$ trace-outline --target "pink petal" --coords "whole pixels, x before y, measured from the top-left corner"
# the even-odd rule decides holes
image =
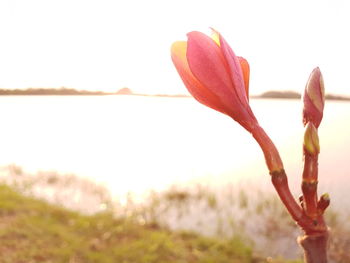
[[[249,85],[250,71],[250,67],[248,61],[242,57],[238,57],[241,67],[243,75],[244,82],[246,93],[246,95],[249,102]]]
[[[233,85],[234,92],[238,98],[240,105],[241,103],[241,108],[245,110],[246,119],[249,119],[253,122],[257,122],[255,117],[249,105],[248,95],[249,83],[249,66],[248,62],[245,63],[243,58],[240,59],[236,56],[231,48],[221,34],[218,33],[220,38],[220,47],[226,61],[230,70],[230,75]]]
[[[188,39],[187,58],[190,70],[199,82],[219,97],[226,108],[230,108],[234,111],[241,111],[237,99],[233,90],[232,83],[226,63],[219,47],[210,37],[200,32],[192,32],[188,34]]]
[[[232,114],[231,110],[224,107],[222,102],[218,96],[201,84],[191,72],[188,64],[186,55],[187,47],[187,42],[175,42],[171,48],[171,54],[172,60],[178,72],[186,87],[193,97],[201,103],[213,109],[228,115]]]
[[[237,56],[236,56],[231,48],[224,38],[223,38],[221,34],[219,34],[220,38],[220,46],[222,53],[224,56],[230,70],[230,76],[232,80],[234,88],[234,90],[243,106],[247,106],[248,104],[248,98],[247,96],[243,74],[240,62]]]

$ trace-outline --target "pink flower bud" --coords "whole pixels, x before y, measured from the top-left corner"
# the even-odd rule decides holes
[[[264,154],[266,163],[271,175],[283,173],[283,163],[275,146],[263,129],[259,125],[249,105],[249,78],[250,70],[248,62],[244,58],[236,56],[231,48],[222,36],[217,31],[213,30],[211,37],[196,31],[188,33],[188,41],[180,41],[173,44],[171,50],[171,56],[174,64],[188,91],[201,103],[207,106],[231,117],[247,130],[251,133],[260,146]]]
[[[324,84],[322,75],[320,70],[317,66],[311,73],[306,86],[303,98],[304,103],[303,114],[303,122],[305,126],[308,122],[312,122],[317,129],[321,122],[323,116],[323,112],[325,100]]]
[[[213,36],[211,37],[196,31],[188,33],[188,41],[176,42],[172,45],[171,54],[173,62],[178,72],[189,92],[201,103],[231,117],[242,125],[246,129],[250,131],[257,125],[257,121],[249,105],[248,95],[249,83],[249,63],[243,58],[237,57],[225,40],[217,31],[213,30]]]
[[[318,133],[316,128],[312,122],[308,122],[306,125],[306,127],[304,135],[304,150],[308,152],[311,155],[315,155],[319,154],[320,150],[319,140]]]

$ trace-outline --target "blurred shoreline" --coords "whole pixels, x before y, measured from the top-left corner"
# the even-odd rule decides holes
[[[150,190],[143,194],[142,201],[133,191],[117,198],[105,187],[85,178],[70,174],[61,174],[57,172],[39,172],[35,174],[26,173],[21,167],[14,165],[0,168],[0,183],[8,185],[27,196],[42,199],[54,205],[58,205],[88,215],[98,214],[107,211],[112,211],[117,218],[130,217],[131,215],[144,224],[157,223],[162,227],[177,231],[190,231],[209,237],[230,239],[235,236],[239,236],[253,244],[256,251],[274,257],[282,257],[288,259],[301,258],[300,250],[294,239],[301,233],[286,212],[276,195],[253,186],[245,185],[227,185],[219,189],[201,185],[174,185],[162,191]],[[327,221],[335,233],[334,240],[344,251],[348,250],[346,236],[339,233],[350,232],[349,218],[331,209],[327,213]]]

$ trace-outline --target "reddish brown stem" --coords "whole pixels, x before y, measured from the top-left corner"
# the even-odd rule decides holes
[[[299,244],[303,247],[304,251],[304,257],[305,263],[327,263],[327,254],[328,240],[329,236],[328,231],[327,231],[320,234],[314,235],[306,235],[303,237],[299,238]]]
[[[283,164],[278,151],[270,138],[266,133],[263,128],[259,126],[255,126],[252,130],[251,132],[254,138],[260,146],[264,154],[265,160],[268,168],[270,172],[274,171],[283,170]]]
[[[280,156],[275,146],[269,137],[261,127],[259,125],[253,129],[252,134],[255,139],[258,143],[263,151],[266,163],[270,172],[272,182],[281,200],[292,217],[295,221],[299,221],[303,213],[301,208],[292,195],[289,188],[287,176],[286,176]]]
[[[329,204],[329,199],[328,195],[323,195],[319,201],[317,195],[318,173],[318,164],[319,144],[317,132],[317,129],[312,129],[312,123],[307,125],[304,138],[304,164],[302,185],[304,217],[299,223],[305,232],[305,235],[298,240],[304,251],[305,263],[327,263],[327,253],[329,232],[323,217],[323,213]]]
[[[313,219],[316,219],[318,215],[317,203],[318,203],[317,191],[318,177],[318,155],[312,155],[308,153],[308,152],[304,150],[304,163],[303,178],[301,187],[302,187],[304,207],[306,215]]]
[[[272,182],[281,200],[291,216],[305,232],[305,236],[301,237],[298,241],[304,250],[305,259],[305,263],[327,263],[327,252],[328,230],[323,218],[323,210],[317,208],[317,173],[318,161],[317,154],[312,156],[305,151],[304,152],[305,157],[302,188],[304,196],[303,201],[304,203],[303,208],[297,203],[290,191],[287,177],[283,168],[283,164],[279,154],[275,146],[263,129],[258,125],[251,133],[260,146],[263,151],[266,163],[270,172]],[[305,209],[308,209],[307,214]]]
[[[272,172],[271,175],[271,180],[281,200],[291,216],[297,223],[302,217],[303,213],[301,208],[291,193],[289,188],[288,181],[287,177],[284,170],[279,170],[281,171]]]

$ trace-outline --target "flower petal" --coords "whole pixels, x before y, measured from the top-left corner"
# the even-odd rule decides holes
[[[236,92],[237,96],[242,104],[245,108],[248,104],[248,99],[246,93],[245,80],[244,82],[243,74],[240,62],[237,56],[236,56],[231,48],[223,37],[219,33],[220,39],[220,46],[222,53],[223,54],[228,65],[230,70],[230,76],[232,80],[234,87],[234,91]]]
[[[250,69],[248,61],[242,57],[237,56],[237,58],[241,67],[243,78],[245,88],[248,101],[249,101],[249,85]],[[211,37],[215,42],[219,46],[221,46],[221,40],[231,51],[231,55],[227,57],[226,58],[226,59],[228,63],[231,61],[232,55],[235,56],[232,50],[227,43],[223,38],[219,32],[212,28],[211,27],[212,32]],[[223,49],[223,54],[226,55],[225,49],[224,51]]]
[[[231,111],[223,106],[220,98],[211,91],[201,84],[192,73],[190,69],[188,64],[186,55],[187,47],[187,42],[184,41],[174,42],[171,48],[171,54],[172,60],[178,72],[186,87],[193,97],[201,103],[207,106],[225,114],[230,115]]]
[[[233,85],[234,92],[240,103],[242,108],[244,112],[245,118],[253,122],[257,122],[257,121],[249,105],[248,95],[249,83],[249,63],[244,64],[244,62],[240,62],[238,57],[236,56],[231,48],[221,34],[218,33],[220,37],[220,46],[222,53],[224,56],[230,70],[230,74]],[[244,72],[242,71],[244,66]],[[248,70],[247,68],[248,65]]]
[[[238,101],[233,90],[232,85],[227,66],[219,46],[208,36],[200,32],[191,32],[188,36],[187,58],[190,70],[199,82],[206,87],[212,92],[218,96],[226,108],[236,109],[238,105]]]
[[[243,75],[245,87],[247,98],[249,102],[249,85],[250,71],[250,67],[248,61],[242,57],[238,57],[238,59],[240,63]]]
[[[219,47],[220,45],[220,34],[215,29],[211,28],[211,37],[215,42]]]

